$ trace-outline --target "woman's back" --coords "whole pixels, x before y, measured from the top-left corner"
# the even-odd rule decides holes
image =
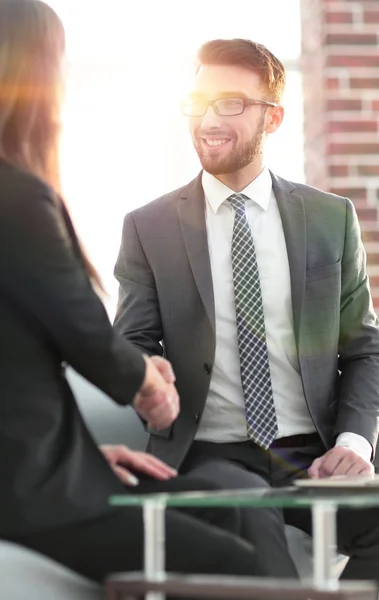
[[[76,241],[64,206],[50,188],[33,176],[2,163],[0,167],[0,468],[1,477],[0,498],[0,536],[22,535],[43,528],[92,517],[107,510],[108,493],[122,489],[85,427],[65,377],[64,361],[71,359],[79,369],[85,365],[86,376],[105,378],[111,362],[105,358],[103,365],[87,363],[87,356],[92,356],[91,343],[105,344],[110,326],[102,306],[93,293],[80,263],[80,256],[75,255]],[[66,303],[71,297],[71,309]],[[55,227],[45,230],[49,223]],[[127,386],[123,391],[124,398],[127,393]],[[93,328],[97,324],[97,337]]]

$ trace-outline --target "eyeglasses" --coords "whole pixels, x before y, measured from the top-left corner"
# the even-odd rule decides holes
[[[181,106],[182,111],[185,116],[194,117],[200,117],[205,115],[210,105],[218,116],[236,116],[242,114],[246,107],[256,105],[271,106],[275,107],[279,106],[277,103],[240,97],[227,97],[216,99],[212,101],[202,98],[191,97],[182,101]]]

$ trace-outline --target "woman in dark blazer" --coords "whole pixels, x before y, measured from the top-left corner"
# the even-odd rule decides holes
[[[120,404],[133,403],[140,415],[158,427],[166,427],[177,416],[178,402],[173,385],[166,382],[157,368],[153,362],[115,334],[92,284],[100,284],[95,272],[82,251],[66,208],[59,195],[57,150],[64,55],[64,33],[61,22],[51,8],[38,0],[1,0],[0,5],[0,537],[27,546],[45,554],[90,578],[100,581],[110,572],[140,569],[142,565],[143,529],[141,510],[137,508],[113,509],[107,504],[110,494],[125,493],[125,489],[87,430],[65,377],[65,365],[69,364],[86,378]],[[182,512],[168,511],[166,520],[167,542],[167,568],[172,571],[248,574],[258,573],[253,549],[235,537]],[[218,514],[219,524],[238,532],[238,514],[232,511],[221,513],[211,511],[204,517],[210,520]],[[181,482],[179,478],[167,483],[150,484],[150,490],[196,487],[196,482]],[[154,465],[168,476],[172,475],[169,468],[158,462]]]

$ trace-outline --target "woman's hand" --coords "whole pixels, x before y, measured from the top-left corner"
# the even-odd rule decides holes
[[[104,455],[109,464],[115,473],[125,486],[134,486],[138,485],[139,481],[135,475],[128,470],[128,468],[139,472],[158,480],[166,480],[177,476],[177,471],[158,459],[152,455],[141,451],[134,451],[123,445],[103,445],[98,447]]]
[[[175,420],[179,413],[179,397],[173,382],[175,380],[170,363],[164,359],[159,357],[154,357],[154,359],[144,356],[146,364],[146,369],[145,378],[142,385],[133,402],[133,405],[137,413],[148,423],[149,427],[160,429],[168,428]]]

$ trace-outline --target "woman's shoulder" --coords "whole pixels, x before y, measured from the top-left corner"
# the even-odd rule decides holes
[[[28,212],[28,207],[36,202],[48,202],[59,206],[58,198],[52,187],[35,175],[20,168],[0,160],[0,208],[1,212],[11,210],[11,211],[23,208]]]
[[[55,194],[52,188],[44,181],[36,175],[21,168],[6,162],[0,159],[0,179],[1,183],[0,192],[2,193],[9,188],[10,192],[24,191],[26,187],[30,190],[49,195],[54,196]]]

